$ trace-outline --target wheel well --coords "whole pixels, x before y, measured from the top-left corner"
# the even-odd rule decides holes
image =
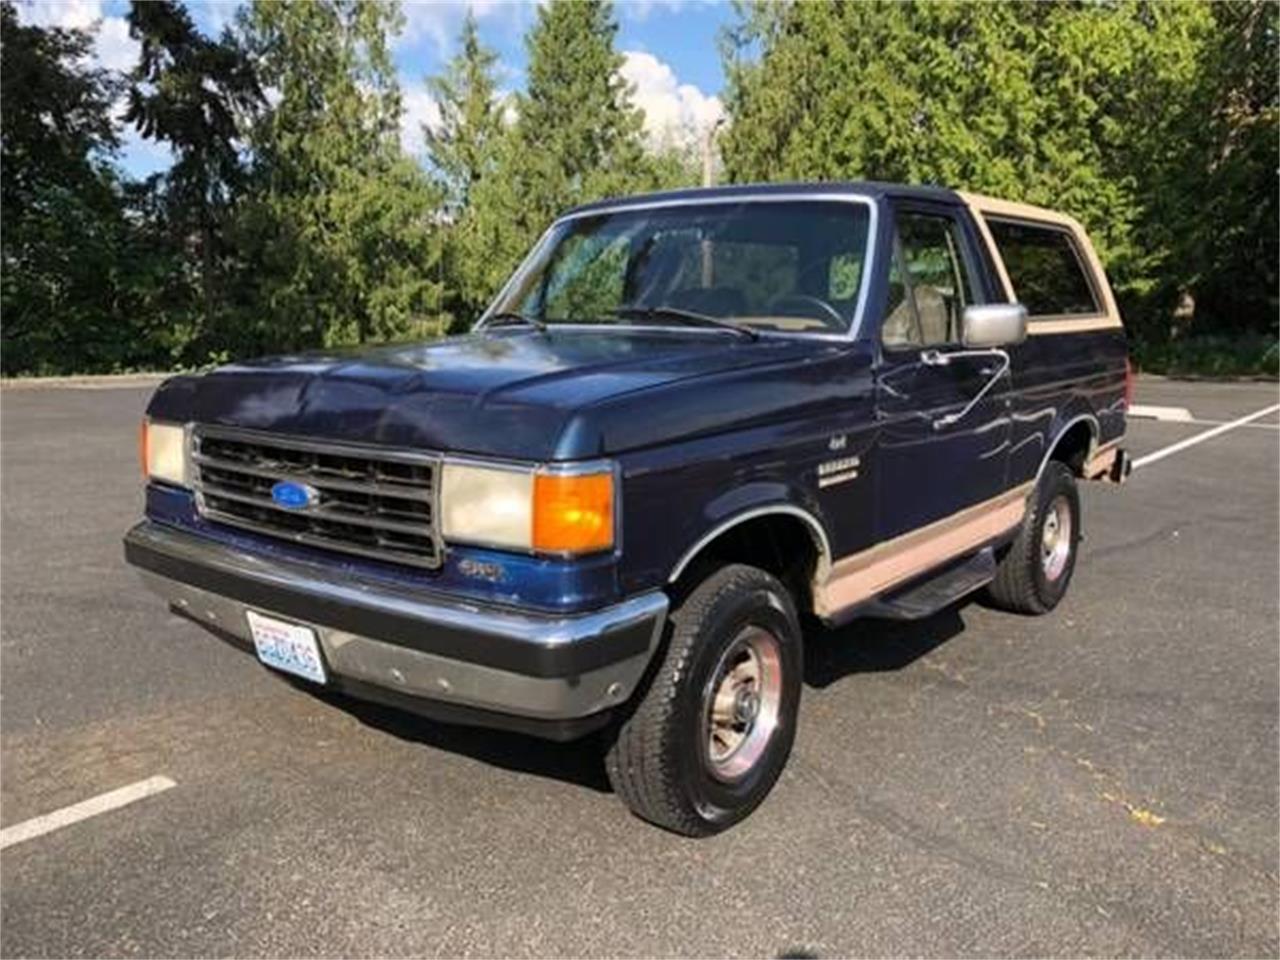
[[[711,570],[729,563],[742,563],[757,567],[776,576],[792,593],[798,608],[803,611],[812,608],[811,587],[817,565],[823,557],[824,551],[813,528],[797,516],[786,514],[770,514],[750,519],[729,527],[703,546],[684,565],[671,585],[677,594],[694,586],[707,576]]]
[[[1072,425],[1060,435],[1048,459],[1059,461],[1067,465],[1076,476],[1081,476],[1093,445],[1093,433],[1088,421],[1082,420]]]

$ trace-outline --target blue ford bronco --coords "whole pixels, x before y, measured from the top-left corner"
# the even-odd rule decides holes
[[[1077,222],[1056,212],[945,190],[863,182],[720,188],[611,200],[577,208],[553,223],[468,335],[436,342],[279,356],[166,380],[151,399],[142,431],[147,517],[125,536],[126,558],[173,610],[254,653],[266,665],[341,692],[446,721],[501,727],[565,741],[597,733],[614,790],[641,818],[686,835],[714,834],[750,814],[776,782],[792,747],[802,686],[803,621],[839,624],[859,616],[920,619],[979,589],[998,608],[1041,615],[1058,605],[1071,581],[1081,529],[1080,480],[1124,480],[1130,464],[1120,445],[1132,383],[1118,308],[1090,241]]]

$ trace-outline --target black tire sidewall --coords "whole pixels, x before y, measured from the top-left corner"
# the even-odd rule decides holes
[[[1050,464],[1039,489],[1034,524],[1029,532],[1030,537],[1028,562],[1032,565],[1031,573],[1037,596],[1046,611],[1055,608],[1067,591],[1074,572],[1081,535],[1081,512],[1078,488],[1069,469],[1064,465],[1055,462]],[[1051,504],[1060,496],[1066,499],[1071,515],[1071,537],[1070,550],[1064,570],[1055,580],[1049,580],[1044,571],[1040,550],[1044,527]]]
[[[677,732],[679,778],[688,803],[702,820],[721,828],[744,818],[764,799],[782,772],[794,740],[802,677],[802,643],[796,615],[780,584],[761,572],[761,583],[748,589],[724,594],[708,609],[698,625],[698,641],[694,645],[673,717],[673,729]],[[778,724],[761,759],[742,779],[732,783],[721,782],[711,774],[705,762],[703,702],[704,691],[728,646],[749,626],[760,626],[778,639],[782,669],[782,688]]]

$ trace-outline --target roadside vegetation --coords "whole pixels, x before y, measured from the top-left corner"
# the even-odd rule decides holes
[[[59,374],[187,367],[268,352],[432,336],[468,326],[551,218],[569,205],[600,197],[698,182],[698,157],[647,148],[640,115],[619,72],[615,10],[604,0],[547,3],[528,35],[527,88],[505,99],[498,92],[496,59],[467,19],[453,61],[426,83],[441,120],[425,132],[425,157],[407,156],[398,137],[404,97],[389,52],[402,19],[395,5],[338,0],[252,3],[217,38],[202,35],[180,2],[134,2],[128,24],[142,48],[139,63],[123,75],[91,65],[92,33],[30,26],[6,0],[0,4],[0,369],[6,374]],[[1082,221],[1100,246],[1143,368],[1176,374],[1276,375],[1280,217],[1277,201],[1280,6],[1265,0],[1118,2],[1103,4],[741,3],[722,42],[728,121],[717,136],[724,181],[874,179],[944,184],[1065,209]],[[125,126],[170,147],[172,169],[139,182],[121,171],[117,153]]]

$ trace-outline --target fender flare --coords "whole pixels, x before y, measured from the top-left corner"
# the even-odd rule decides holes
[[[795,517],[804,522],[819,552],[818,566],[815,575],[819,582],[825,579],[833,561],[829,537],[821,521],[809,511],[790,503],[771,503],[752,507],[734,514],[716,525],[691,545],[679,558],[667,579],[668,584],[674,583],[685,571],[694,558],[707,546],[725,532],[745,522],[767,516],[776,515]]]
[[[1054,435],[1052,441],[1046,444],[1045,451],[1034,478],[1034,483],[1038,483],[1054,452],[1065,435],[1076,425],[1082,422],[1088,424],[1090,431],[1090,440],[1089,447],[1086,453],[1086,461],[1091,457],[1098,444],[1100,433],[1099,423],[1095,415],[1091,413],[1083,413],[1066,420],[1058,429]]]

